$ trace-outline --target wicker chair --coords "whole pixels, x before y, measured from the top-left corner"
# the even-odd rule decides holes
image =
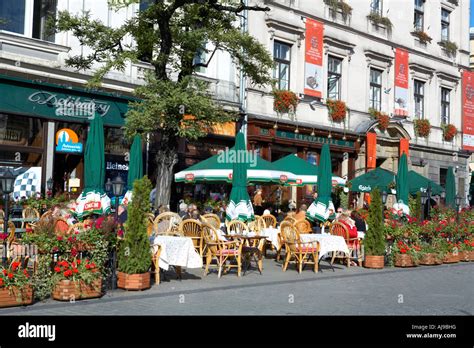
[[[40,214],[38,210],[34,208],[30,207],[25,207],[22,211],[22,218],[25,219],[40,219]],[[21,227],[22,229],[26,227],[30,227],[31,225],[31,223],[22,222]]]
[[[203,256],[203,248],[204,250],[202,231],[201,223],[197,220],[191,219],[186,219],[180,223],[178,229],[183,236],[191,238],[193,242],[194,247],[201,257]]]
[[[230,234],[238,234],[242,235],[243,234],[247,234],[249,231],[248,227],[244,222],[237,220],[231,220],[227,225],[227,233]]]
[[[212,225],[215,229],[220,229],[221,225],[221,221],[218,215],[217,214],[210,213],[202,215],[203,218],[207,220],[208,223]]]
[[[182,220],[180,216],[176,213],[172,212],[165,212],[160,214],[155,218],[153,230],[155,235],[174,235],[178,233],[178,227]]]
[[[63,218],[56,218],[54,222],[54,230],[57,236],[64,236],[69,234],[70,226],[67,221]]]
[[[286,257],[283,266],[283,271],[286,271],[289,263],[293,258],[298,268],[298,272],[301,273],[304,265],[307,264],[312,264],[314,272],[318,272],[319,250],[319,242],[302,243],[298,232],[294,225],[289,222],[283,222],[280,227],[281,237],[285,245],[286,251]]]
[[[296,223],[297,221],[294,217],[290,216],[286,216],[284,220],[282,221],[288,221],[292,223]]]
[[[302,234],[310,233],[312,232],[312,228],[310,222],[306,220],[299,220],[295,222],[294,223],[295,227],[301,235]]]
[[[247,223],[249,231],[258,233],[259,234],[262,232],[265,227],[265,223],[263,219],[260,217],[258,218],[254,218],[256,219],[252,221]]]
[[[205,254],[206,260],[206,264],[204,272],[205,277],[208,273],[209,266],[213,258],[217,259],[218,275],[220,279],[224,267],[231,268],[237,268],[237,274],[240,278],[241,273],[242,259],[241,257],[242,253],[242,244],[237,241],[223,241],[219,239],[216,229],[211,225],[209,223],[203,222],[202,227],[204,240],[206,244],[206,250]],[[235,259],[237,263],[235,266],[231,264],[226,266],[226,261],[231,258]]]
[[[361,246],[359,238],[350,238],[348,227],[341,223],[336,221],[336,222],[332,223],[330,231],[330,235],[340,236],[344,238],[349,250],[348,256],[341,252],[333,252],[333,256],[331,262],[332,265],[336,258],[348,261],[347,262],[347,267],[350,267],[351,256],[355,250],[358,253],[356,258],[359,266],[362,266],[362,259]]]
[[[154,221],[155,217],[153,213],[148,213],[146,214],[147,218],[147,223],[148,221],[147,230],[147,234],[149,238],[153,233]]]
[[[5,216],[5,213],[3,209],[0,209],[0,220],[3,221]]]
[[[270,214],[266,214],[268,215],[262,215],[262,219],[263,219],[267,228],[271,227],[276,228],[277,224],[277,220],[276,217]]]
[[[0,221],[0,232],[3,233],[10,231],[9,232],[7,239],[8,244],[9,243],[13,243],[15,240],[15,232],[16,228],[13,222],[11,221],[8,222],[8,231],[5,231],[4,226],[4,220]]]

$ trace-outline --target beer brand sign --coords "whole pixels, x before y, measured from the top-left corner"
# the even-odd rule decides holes
[[[408,70],[409,52],[403,49],[397,48],[395,55],[395,106],[394,115],[397,116],[408,117],[408,80],[409,82]]]

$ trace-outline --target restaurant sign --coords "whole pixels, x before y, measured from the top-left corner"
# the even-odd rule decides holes
[[[276,130],[276,137],[287,139],[296,140],[314,143],[321,144],[326,144],[339,146],[346,147],[354,147],[354,141],[342,140],[331,138],[315,136],[307,135],[298,133]],[[265,132],[262,132],[265,129],[261,129],[261,135],[265,135]]]
[[[79,142],[78,136],[72,129],[64,128],[57,131],[56,136],[56,152],[75,153],[82,153],[83,149],[83,144]]]

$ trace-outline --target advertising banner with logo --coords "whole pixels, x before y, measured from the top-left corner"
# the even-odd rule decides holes
[[[462,110],[463,116],[462,120],[463,124],[463,149],[465,150],[474,151],[474,72],[467,71],[463,71],[462,76]]]
[[[401,138],[400,141],[400,148],[399,146],[400,151],[399,155],[401,156],[404,152],[409,158],[409,139],[405,138]]]
[[[394,115],[404,117],[408,116],[408,83],[409,79],[408,74],[408,65],[409,55],[408,51],[398,48],[397,47],[395,55],[395,106]]]
[[[311,96],[321,98],[322,94],[323,80],[322,82],[323,72],[322,66],[323,62],[323,42],[324,24],[309,18],[306,18],[306,27],[305,50],[305,81],[304,94]]]
[[[83,144],[79,142],[78,136],[72,129],[64,128],[57,131],[56,136],[56,152],[75,153],[82,153],[83,149]]]
[[[376,168],[376,154],[377,138],[376,133],[367,133],[367,151],[366,149],[367,155],[367,169],[371,169]]]

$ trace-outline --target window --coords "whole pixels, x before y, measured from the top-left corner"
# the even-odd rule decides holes
[[[206,64],[207,62],[207,57],[206,50],[205,46],[202,47],[197,50],[197,51],[193,60],[193,65],[202,64]],[[206,67],[202,66],[197,66],[195,70],[197,72],[201,73],[205,73],[206,69]]]
[[[21,34],[25,34],[24,32],[25,20],[25,4],[26,0],[12,0],[8,1],[0,1],[0,30],[4,30]]]
[[[329,99],[340,100],[340,93],[341,75],[342,59],[330,56],[329,55],[328,62],[328,74],[327,97]]]
[[[424,0],[415,0],[414,22],[414,29],[417,31],[423,31],[424,25],[423,26],[424,18]]]
[[[450,12],[444,9],[442,9],[441,12],[441,41],[448,41],[449,39],[449,27],[450,23],[449,20]]]
[[[289,90],[290,68],[290,52],[291,46],[282,42],[274,41],[274,60],[275,62],[274,77],[277,81],[277,88],[283,90]]]
[[[448,124],[450,121],[450,90],[446,88],[441,88],[441,123],[444,124]]]
[[[54,42],[55,36],[53,31],[51,31],[47,28],[48,20],[55,18],[57,5],[57,0],[34,0],[33,26],[33,38],[35,38],[51,42]]]
[[[370,88],[369,103],[369,107],[379,111],[381,110],[381,100],[382,78],[382,71],[377,69],[371,68],[370,71]]]
[[[442,186],[444,188],[446,184],[447,170],[447,168],[440,168],[439,170],[440,180],[440,186]]]
[[[415,80],[414,83],[414,93],[415,113],[415,117],[419,119],[423,119],[424,117],[424,87],[425,83],[421,81]]]
[[[382,15],[382,0],[372,0],[371,5],[371,12],[374,13],[381,15]]]

